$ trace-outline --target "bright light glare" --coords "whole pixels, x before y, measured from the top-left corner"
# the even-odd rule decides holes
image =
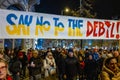
[[[69,12],[69,9],[67,8],[66,7],[65,12]]]

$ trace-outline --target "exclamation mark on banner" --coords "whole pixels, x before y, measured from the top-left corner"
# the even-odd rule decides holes
[[[116,32],[117,30],[116,38],[119,39],[120,37],[120,33],[119,35],[120,29],[119,31],[120,27],[119,29],[120,25],[120,22],[117,23]]]

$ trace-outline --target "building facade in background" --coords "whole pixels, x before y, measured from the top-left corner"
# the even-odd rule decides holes
[[[34,12],[35,10],[35,5],[36,5],[40,4],[40,0],[0,0],[0,9],[7,9],[12,10],[23,11],[27,11]],[[34,48],[34,44],[35,46],[34,41],[36,40],[32,39],[0,39],[0,45],[2,45],[1,49],[2,48],[6,47],[10,48],[21,47],[26,49],[29,48]]]

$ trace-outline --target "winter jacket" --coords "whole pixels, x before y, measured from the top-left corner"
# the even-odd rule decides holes
[[[32,76],[36,75],[41,73],[42,62],[41,58],[37,57],[37,58],[32,57],[30,60],[29,65],[30,65],[29,68],[31,77]],[[35,64],[35,67],[32,67],[31,64]]]
[[[17,72],[21,73],[22,68],[22,64],[19,59],[15,57],[13,60],[10,61],[12,61],[9,67],[10,72],[13,74],[13,75],[19,73]]]
[[[101,73],[101,80],[120,80],[120,69],[116,67],[116,72],[111,71],[111,70],[104,65],[103,68],[102,72]]]
[[[88,74],[95,74],[96,73],[97,65],[96,61],[95,60],[91,60],[87,59],[89,60],[85,60],[85,73]]]
[[[76,76],[79,72],[79,66],[80,66],[78,61],[77,58],[73,57],[66,56],[68,57],[65,59],[65,75],[66,73],[67,77],[71,77],[71,78]]]
[[[22,68],[27,66],[28,62],[27,55],[26,57],[25,53],[22,59],[19,58],[19,59],[22,64]]]
[[[53,67],[56,71],[56,66],[55,59],[54,58],[50,59],[47,57],[46,57],[43,64],[44,66],[45,73],[45,77],[51,76],[50,75],[49,71],[52,66]],[[53,63],[53,65],[51,66],[50,64]]]
[[[59,54],[57,60],[57,69],[58,67],[59,74],[65,74],[65,70],[64,72],[65,68],[65,64],[64,59],[65,59],[63,55],[61,54]]]
[[[99,57],[98,53],[94,52],[92,55],[94,60],[96,61],[100,58]]]
[[[87,59],[89,60],[85,60],[85,66],[84,70],[85,68],[85,73],[87,80],[98,80],[96,79],[97,77],[97,64],[95,60],[93,59],[91,60]]]
[[[11,76],[7,75],[7,76],[6,80],[13,80]]]

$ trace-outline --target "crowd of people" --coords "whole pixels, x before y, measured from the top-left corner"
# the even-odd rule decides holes
[[[47,50],[35,50],[31,48],[26,51],[25,50],[20,48],[21,49],[14,48],[16,49],[11,49],[5,48],[5,50],[0,50],[0,80],[22,80],[27,77],[29,76],[29,80],[41,80],[41,78],[44,78],[44,80],[120,80],[120,55],[118,51],[110,49],[112,50],[95,49],[97,48],[91,49],[87,49],[85,50],[73,48],[68,49],[62,48],[55,48],[55,50],[51,50],[51,48],[47,48]]]

